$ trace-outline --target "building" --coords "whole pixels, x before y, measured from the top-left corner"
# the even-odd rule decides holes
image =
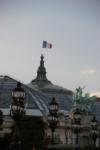
[[[63,144],[69,144],[69,145],[74,143],[74,138],[72,132],[72,128],[70,128],[71,124],[69,123],[71,123],[69,118],[67,118],[70,111],[73,105],[73,92],[70,90],[64,88],[57,85],[54,85],[49,79],[48,81],[46,69],[44,63],[44,57],[45,56],[41,55],[40,62],[40,64],[37,71],[37,75],[36,78],[31,81],[28,85],[22,84],[22,86],[24,89],[26,93],[25,105],[26,113],[27,116],[43,117],[44,118],[48,116],[48,111],[49,113],[48,106],[53,97],[55,97],[57,102],[59,106],[59,118],[60,120],[58,129],[56,131],[55,136],[58,142],[58,143]],[[10,107],[12,100],[11,93],[13,88],[15,88],[18,81],[8,76],[2,76],[1,74],[0,79],[0,110],[2,110],[4,115],[6,116],[10,114]],[[85,129],[81,129],[85,132],[82,132],[80,136],[84,139],[81,143],[83,144],[87,142],[87,146],[88,144],[86,138],[89,139],[90,135],[86,136],[88,129],[90,129],[90,122],[88,122],[91,117],[87,116],[86,117],[86,118],[90,117],[86,120],[85,117],[83,120],[83,128]],[[93,115],[94,113],[99,122],[100,120],[100,101],[98,98],[97,100],[93,106],[92,109]],[[51,130],[47,130],[49,136],[51,134],[50,131]],[[84,126],[84,119],[85,121],[86,126]]]
[[[68,90],[59,86],[55,85],[50,81],[47,78],[46,73],[46,69],[44,65],[44,58],[42,54],[41,56],[40,65],[39,65],[37,73],[37,77],[28,84],[29,85],[22,84],[22,86],[26,92],[25,107],[26,105],[26,113],[30,115],[34,115],[38,116],[39,115],[41,116],[48,113],[48,105],[52,98],[55,97],[59,105],[59,110],[64,113],[66,113],[71,109],[73,102],[73,94],[71,90]],[[0,79],[0,108],[7,114],[9,111],[12,99],[11,96],[11,92],[14,87],[16,87],[16,85],[18,81],[8,76],[2,76],[1,74]]]

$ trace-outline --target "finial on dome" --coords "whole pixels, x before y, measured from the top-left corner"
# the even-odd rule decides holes
[[[37,71],[37,75],[35,79],[31,81],[33,82],[31,83],[36,82],[43,85],[52,83],[47,79],[46,74],[46,69],[44,65],[44,58],[43,54],[41,54],[40,59],[40,64]]]
[[[41,54],[41,60],[45,59],[44,58],[43,54]]]

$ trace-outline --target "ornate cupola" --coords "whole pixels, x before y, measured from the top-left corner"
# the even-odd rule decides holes
[[[31,83],[33,84],[37,84],[39,86],[44,86],[46,84],[50,84],[51,82],[47,79],[46,74],[46,69],[44,65],[44,57],[42,53],[40,61],[40,66],[38,67],[36,79],[35,77],[34,81],[33,79]]]
[[[46,80],[47,79],[46,76],[46,70],[44,66],[44,57],[45,56],[41,55],[40,66],[38,68],[37,75],[36,79],[39,80]]]

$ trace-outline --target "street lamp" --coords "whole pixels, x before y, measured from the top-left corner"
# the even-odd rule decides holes
[[[25,91],[22,87],[20,82],[17,82],[17,87],[15,87],[12,91],[12,97],[13,101],[12,101],[10,113],[13,118],[15,121],[16,125],[15,132],[15,136],[12,143],[11,144],[11,149],[20,150],[21,150],[21,142],[22,144],[20,137],[20,129],[19,131],[20,127],[20,120],[24,117],[25,113],[24,107],[25,108],[24,104],[25,96],[25,94],[26,96]]]
[[[3,114],[1,110],[0,111],[0,128],[1,130],[1,126],[3,122]]]
[[[72,124],[74,132],[76,136],[75,139],[75,149],[79,150],[77,149],[79,149],[79,134],[81,126],[81,113],[79,109],[80,108],[77,108],[74,113],[73,116],[74,114],[73,119],[73,126]]]
[[[98,136],[99,132],[98,127],[98,123],[95,116],[93,116],[93,119],[91,121],[91,132],[93,143],[94,148],[96,148],[96,140]]]
[[[54,133],[57,126],[58,120],[58,104],[53,96],[51,103],[50,101],[49,106],[49,113],[48,118],[49,126],[51,130],[52,135],[51,139],[51,143],[52,145],[55,144],[54,139]]]
[[[5,134],[3,126],[3,113],[0,109],[0,145],[1,149],[5,149],[5,148],[7,144],[5,141]]]
[[[58,103],[56,101],[55,97],[53,97],[51,102],[49,104],[49,113],[52,115],[57,114],[58,110]]]
[[[2,143],[1,140],[2,142],[2,130],[3,118],[3,114],[1,110],[0,111],[0,147]]]
[[[4,136],[2,125],[3,123],[3,114],[1,110],[0,111],[0,146],[3,150],[4,147],[3,142],[5,137]]]
[[[13,101],[11,105],[11,117],[12,115],[14,119],[18,119],[24,116],[25,115],[25,111],[24,108],[25,108],[24,104],[25,94],[25,90],[21,87],[21,83],[19,82],[17,82],[17,87],[12,90],[12,97]]]

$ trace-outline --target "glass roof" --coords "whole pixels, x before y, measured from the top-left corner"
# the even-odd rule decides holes
[[[58,102],[59,106],[59,109],[62,110],[66,110],[66,111],[70,110],[70,109],[72,105],[72,97],[66,94],[65,96],[65,94],[53,93],[44,93],[40,91],[38,91],[27,86],[23,84],[22,85],[22,86],[26,92],[26,94],[25,105],[26,109],[39,109],[43,114],[48,112],[48,105],[52,98],[53,97],[55,97],[57,102]],[[2,78],[0,78],[0,108],[9,108],[11,104],[12,100],[11,94],[12,90],[12,89],[16,87],[18,81],[15,80],[7,76],[2,76]]]

